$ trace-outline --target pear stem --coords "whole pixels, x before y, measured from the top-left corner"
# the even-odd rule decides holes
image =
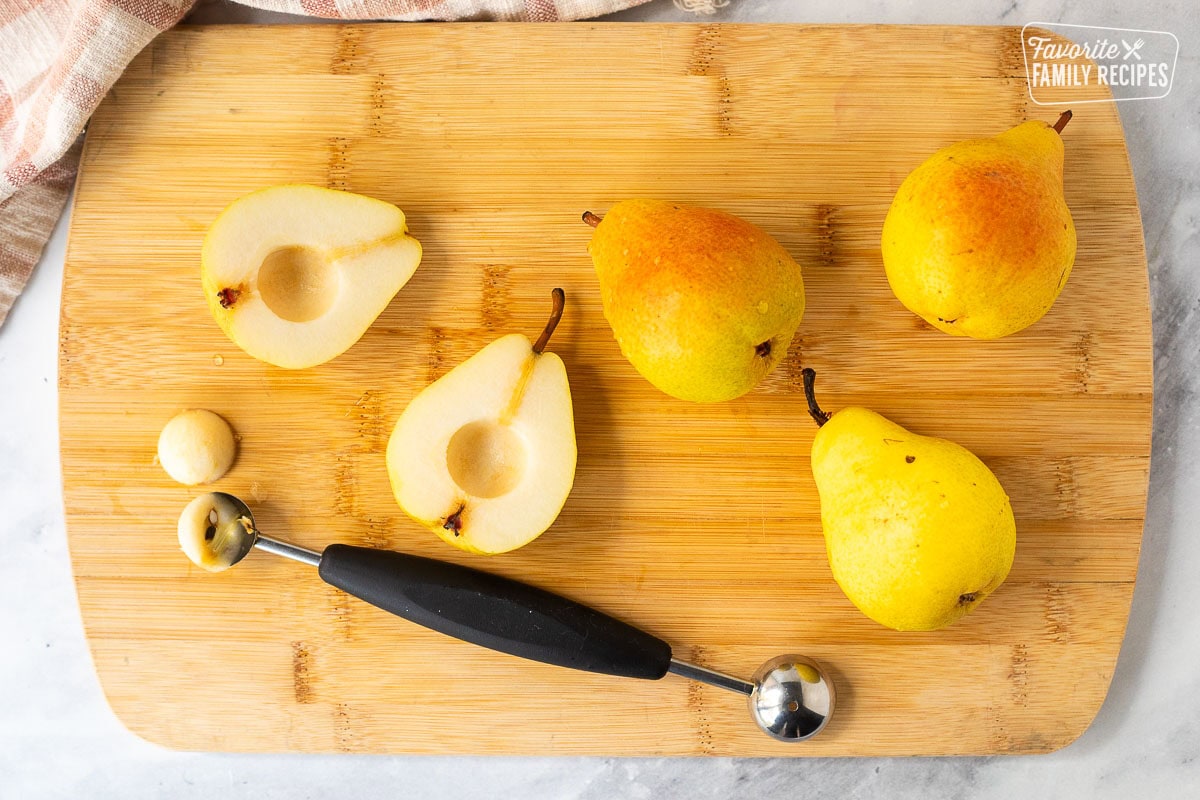
[[[582,216],[582,219],[585,223],[594,228],[598,226],[602,220],[602,218],[589,211],[585,211]]]
[[[1052,126],[1055,131],[1060,134],[1067,124],[1072,118],[1073,114],[1071,110],[1068,109],[1062,113],[1056,123]]]
[[[815,384],[816,374],[814,370],[810,368],[803,368],[802,375],[804,392],[810,415],[819,427],[824,425],[830,419],[831,415],[821,410],[815,398]]]
[[[565,292],[560,288],[554,288],[552,292],[552,310],[551,315],[544,329],[532,348],[535,354],[541,355],[547,345],[561,318],[565,304]]]

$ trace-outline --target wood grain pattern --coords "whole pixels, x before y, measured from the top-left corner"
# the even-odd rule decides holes
[[[1081,105],[1066,132],[1066,194],[1080,233],[1076,269],[1052,313],[1026,332],[991,344],[941,336],[905,310],[889,292],[879,257],[879,228],[900,180],[939,146],[1058,113],[1028,103],[1016,28],[598,25],[561,26],[349,26],[177,29],[157,39],[132,65],[91,122],[72,224],[63,295],[60,361],[61,441],[69,538],[82,613],[104,690],[120,718],[140,735],[176,748],[347,752],[786,755],[1015,753],[1051,751],[1078,736],[1102,703],[1121,641],[1136,572],[1149,464],[1151,356],[1146,267],[1137,202],[1119,120],[1112,104]],[[175,517],[194,491],[173,484],[154,463],[156,435],[169,416],[186,407],[207,407],[229,419],[242,439],[236,467],[216,487],[252,499],[262,529],[313,548],[336,540],[390,547],[480,566],[588,601],[670,640],[682,655],[742,676],[777,652],[806,652],[829,664],[838,680],[840,708],[826,733],[804,746],[782,746],[757,733],[738,697],[671,677],[653,684],[571,673],[466,646],[400,621],[324,586],[310,569],[261,554],[218,576],[198,572],[176,548]],[[898,634],[871,623],[848,603],[829,576],[808,454],[814,430],[798,393],[801,362],[819,371],[823,406],[868,405],[918,432],[950,437],[978,452],[1008,487],[1018,520],[1019,549],[1010,580],[972,616],[940,633]],[[765,227],[803,264],[810,308],[784,364],[752,394],[719,406],[693,406],[658,393],[622,359],[603,317],[580,214],[635,195],[724,207]],[[565,287],[569,307],[552,346],[566,361],[574,393],[580,459],[574,490],[558,523],[532,546],[491,560],[457,553],[405,518],[391,497],[382,454],[397,415],[421,388],[500,333],[540,329],[552,285]],[[361,341],[340,359],[291,373],[251,360],[228,341],[208,315],[198,281],[198,247],[214,215],[242,193],[277,182],[309,182],[373,195],[402,206],[426,250],[422,267]]]

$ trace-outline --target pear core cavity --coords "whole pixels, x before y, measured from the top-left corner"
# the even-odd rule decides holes
[[[307,322],[322,316],[332,305],[337,293],[339,273],[332,263],[317,249],[304,246],[291,246],[273,250],[264,260],[259,271],[258,288],[264,302],[279,317],[292,322]]]

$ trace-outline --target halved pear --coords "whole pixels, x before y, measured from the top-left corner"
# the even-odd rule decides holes
[[[202,285],[214,318],[231,340],[251,356],[277,366],[296,369],[314,366],[335,358],[356,343],[416,270],[422,255],[420,243],[408,235],[404,212],[389,203],[353,193],[300,184],[269,187],[237,199],[222,212],[209,229],[201,252]]]
[[[510,334],[491,343],[418,394],[401,415],[390,437],[386,459],[393,492],[403,511],[451,544],[469,552],[494,555],[521,547],[541,535],[557,518],[572,488],[577,456],[571,395],[565,368],[559,356],[543,351],[562,313],[564,294],[556,288],[552,317],[536,344],[521,334]]]

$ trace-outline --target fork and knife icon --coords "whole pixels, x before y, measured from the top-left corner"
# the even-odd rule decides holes
[[[1126,52],[1123,57],[1123,60],[1127,60],[1132,56],[1141,61],[1142,57],[1137,51],[1141,49],[1145,43],[1144,39],[1139,38],[1131,45],[1123,39],[1121,39],[1121,43],[1124,47]]]

